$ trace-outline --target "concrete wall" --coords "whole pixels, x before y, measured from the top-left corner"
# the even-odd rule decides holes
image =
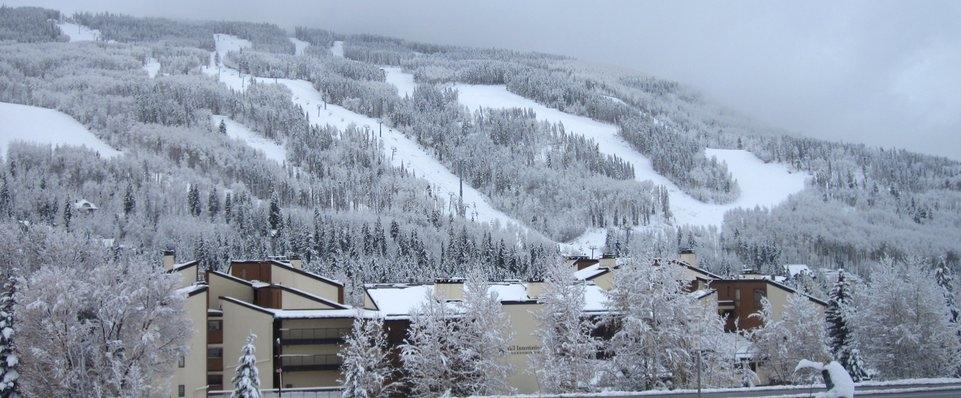
[[[285,290],[281,290],[281,304],[283,309],[333,309],[334,307],[293,292]]]
[[[218,297],[230,297],[250,303],[254,302],[254,289],[249,285],[221,275],[212,272],[208,274],[209,297],[208,302],[209,308],[218,309],[220,308]]]
[[[271,272],[272,282],[276,284],[295,288],[337,303],[341,303],[340,291],[340,287],[336,285],[296,272],[285,267],[273,264]]]
[[[273,316],[269,314],[226,300],[221,300],[223,312],[223,332],[224,342],[223,346],[224,358],[224,389],[230,389],[230,381],[236,372],[237,363],[249,333],[253,332],[257,337],[255,341],[257,364],[261,380],[259,381],[263,389],[274,388],[273,381],[273,342],[275,337],[273,333]]]
[[[184,305],[186,313],[191,322],[192,336],[188,343],[189,352],[184,358],[184,367],[180,367],[178,362],[171,382],[170,397],[178,397],[178,385],[185,385],[185,397],[206,397],[206,389],[207,358],[206,354],[207,342],[207,326],[206,322],[207,304],[207,292],[205,291],[186,298]]]
[[[517,389],[517,393],[530,393],[537,392],[539,388],[536,378],[533,373],[531,358],[532,354],[536,354],[541,346],[539,330],[540,326],[536,319],[543,306],[535,303],[528,304],[504,304],[502,308],[510,323],[513,335],[510,341],[507,361],[513,368],[509,380],[510,385]]]

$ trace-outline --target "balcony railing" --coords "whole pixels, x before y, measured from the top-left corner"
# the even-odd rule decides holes
[[[311,328],[307,329],[281,329],[281,340],[282,344],[296,345],[297,344],[335,344],[344,342],[344,337],[350,332],[350,328]]]
[[[284,371],[311,370],[335,370],[340,368],[341,362],[340,358],[335,354],[323,354],[319,355],[281,355],[281,365]]]

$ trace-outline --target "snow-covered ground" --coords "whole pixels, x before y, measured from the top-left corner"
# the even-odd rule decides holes
[[[331,54],[334,56],[343,58],[344,56],[343,42],[341,41],[335,41],[330,49]]]
[[[79,24],[66,22],[57,23],[63,34],[68,36],[70,42],[89,41],[96,41],[100,39],[100,31],[95,29],[91,29],[85,26]]]
[[[84,126],[68,115],[52,109],[16,104],[0,102],[0,148],[0,157],[5,157],[11,142],[16,141],[32,142],[57,146],[64,145],[83,146],[96,151],[103,157],[112,157],[121,153],[112,148],[93,134]]]
[[[416,86],[413,75],[408,73],[404,73],[400,67],[386,66],[381,68],[386,72],[386,82],[393,85],[398,89],[398,93],[400,97],[410,96]]]
[[[206,74],[215,76],[233,90],[242,91],[247,87],[252,79],[265,83],[275,83],[283,85],[291,91],[293,102],[303,108],[307,113],[312,124],[323,126],[330,125],[342,130],[352,125],[370,130],[375,133],[382,131],[379,135],[382,140],[386,157],[394,167],[403,167],[430,183],[434,192],[450,204],[456,204],[459,192],[460,180],[421,146],[408,138],[403,133],[384,126],[381,131],[377,120],[351,111],[334,104],[324,104],[323,97],[310,82],[303,80],[264,78],[241,75],[238,71],[222,66],[211,65],[203,69]],[[466,218],[482,223],[495,223],[501,227],[512,226],[524,231],[530,231],[525,225],[493,207],[486,196],[465,183],[463,189]]]
[[[779,204],[790,195],[803,190],[806,174],[790,172],[786,166],[779,164],[765,163],[750,153],[742,150],[708,149],[705,154],[726,163],[728,168],[741,187],[741,195],[732,203],[721,205],[702,202],[685,193],[667,178],[654,170],[649,159],[635,150],[619,136],[616,126],[544,106],[534,101],[509,92],[504,85],[481,85],[455,84],[455,88],[459,91],[459,101],[470,108],[529,108],[535,111],[538,120],[562,123],[567,131],[581,134],[594,140],[602,153],[618,156],[634,166],[636,180],[651,181],[668,189],[670,204],[676,225],[721,226],[725,212],[734,208],[770,207]]]
[[[295,48],[295,55],[302,55],[304,51],[304,50],[311,44],[307,42],[293,37],[289,37],[289,40],[294,44]]]
[[[155,78],[158,73],[161,66],[158,60],[152,57],[148,57],[143,67],[146,72],[150,78]]]
[[[229,34],[214,34],[216,52],[220,55],[221,62],[226,53],[233,51],[239,51],[245,48],[250,48],[253,44],[249,41]]]
[[[246,126],[228,117],[219,115],[213,115],[210,120],[216,129],[223,120],[226,128],[226,132],[229,137],[243,141],[249,146],[263,153],[269,159],[282,164],[287,160],[286,151],[282,146],[258,133],[250,129]]]

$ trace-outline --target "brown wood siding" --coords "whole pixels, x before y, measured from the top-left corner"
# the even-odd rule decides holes
[[[739,322],[740,330],[750,330],[761,326],[762,322],[757,317],[751,317],[752,314],[760,312],[761,308],[759,304],[755,300],[755,292],[766,296],[768,283],[764,281],[750,280],[719,280],[711,282],[711,287],[717,290],[718,297],[718,301],[733,301],[735,310],[728,312],[734,316],[728,318],[726,328],[733,331],[736,317]],[[740,297],[738,297],[738,291],[740,291]]]
[[[264,262],[235,262],[231,264],[231,275],[246,280],[256,280],[264,282],[271,282],[271,268],[270,263]]]
[[[261,307],[278,309],[282,308],[282,290],[274,287],[264,287],[255,290],[255,304]]]

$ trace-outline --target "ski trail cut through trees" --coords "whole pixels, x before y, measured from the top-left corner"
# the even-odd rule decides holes
[[[286,160],[287,156],[286,150],[280,145],[261,134],[253,131],[245,125],[225,116],[219,115],[211,115],[211,122],[215,129],[219,128],[220,123],[223,122],[225,126],[227,136],[242,141],[247,145],[263,153],[266,158],[283,165]]]
[[[293,102],[298,105],[308,114],[310,123],[319,126],[329,125],[341,129],[345,129],[352,125],[362,129],[367,129],[382,140],[385,157],[395,167],[403,167],[413,172],[414,175],[427,181],[434,193],[448,202],[447,211],[458,203],[460,183],[459,179],[417,143],[407,137],[402,133],[386,126],[381,127],[377,120],[348,110],[337,105],[325,103],[321,94],[314,87],[312,83],[304,80],[265,78],[242,75],[237,71],[223,66],[211,66],[204,68],[205,73],[215,76],[233,90],[244,91],[253,78],[259,83],[271,83],[280,84],[288,88],[292,93]],[[515,219],[493,207],[487,197],[469,185],[463,184],[463,202],[465,209],[465,218],[476,222],[517,229],[525,233],[537,233]]]
[[[104,157],[118,156],[120,152],[113,148],[90,132],[87,128],[70,116],[57,110],[18,104],[0,102],[0,134],[0,158],[6,157],[10,143],[17,141],[45,144],[56,146],[64,145],[85,147],[94,150]]]
[[[57,24],[63,34],[69,37],[69,42],[92,41],[98,41],[100,38],[100,31],[95,29],[91,29],[85,26],[75,23],[63,22]]]
[[[738,181],[742,191],[739,197],[731,203],[719,205],[702,202],[685,193],[667,178],[654,170],[649,159],[635,150],[619,136],[617,126],[584,117],[570,114],[548,107],[508,91],[504,85],[485,85],[455,84],[460,102],[472,110],[480,108],[528,108],[534,110],[538,120],[564,124],[566,131],[582,135],[595,141],[601,153],[617,156],[633,165],[636,179],[642,181],[649,180],[668,189],[670,206],[676,225],[712,226],[721,227],[725,211],[736,208],[772,207],[781,203],[791,195],[804,189],[806,174],[792,172],[784,165],[764,162],[745,150],[707,149],[705,155],[716,157],[718,161],[726,163],[734,179]]]

